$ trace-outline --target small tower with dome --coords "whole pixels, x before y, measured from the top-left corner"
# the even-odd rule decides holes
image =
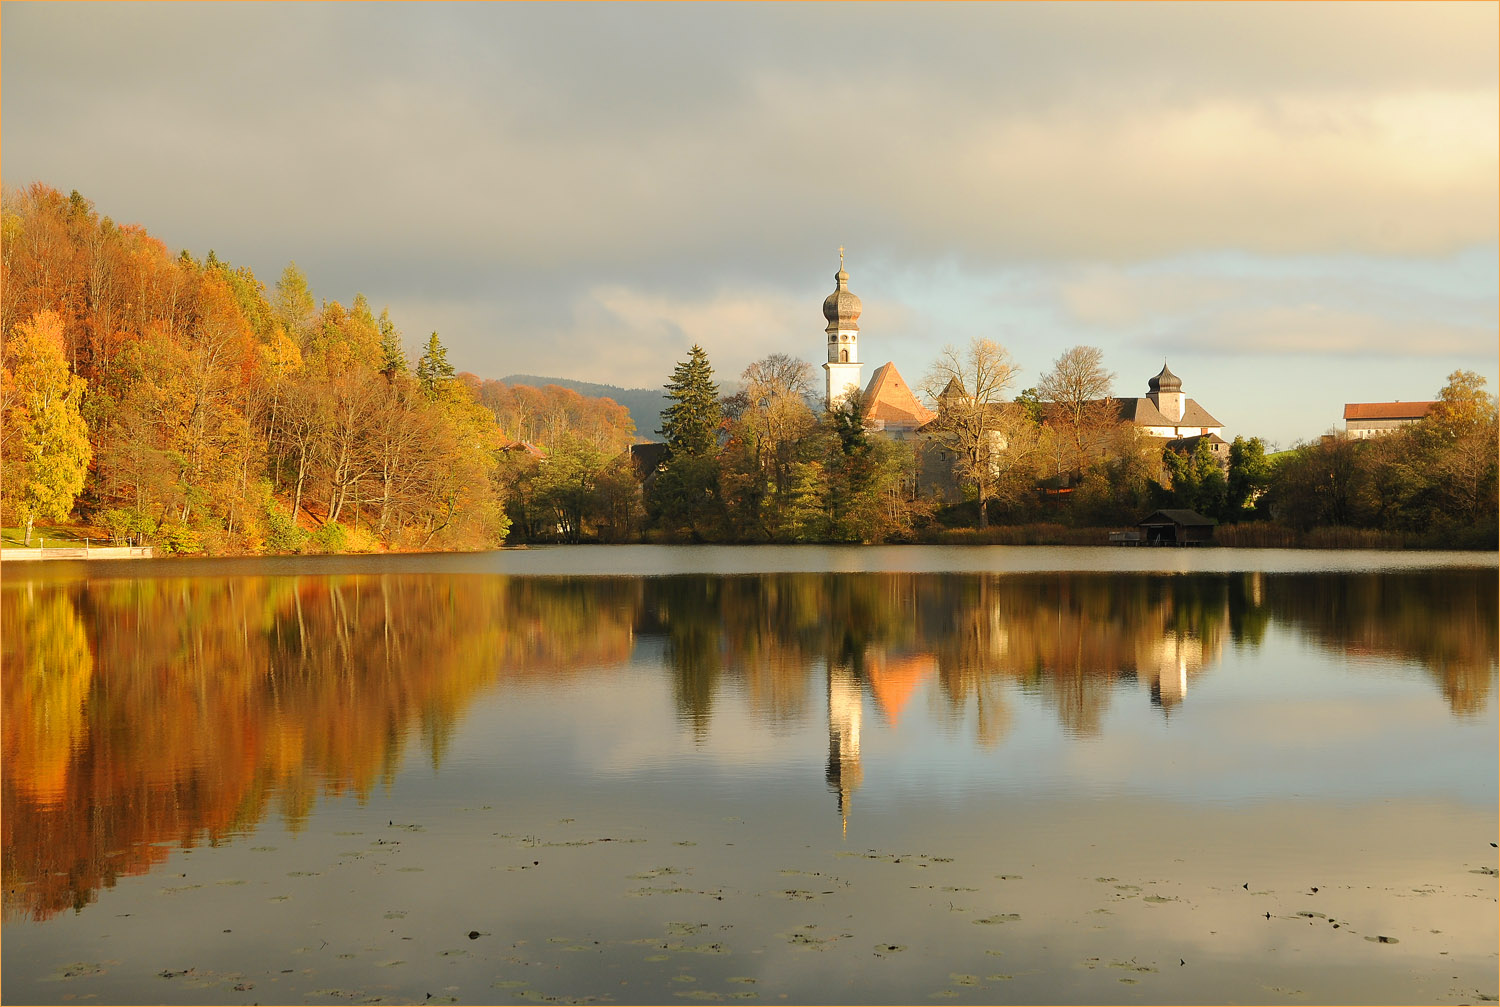
[[[844,249],[840,247],[840,267],[835,276],[836,288],[824,301],[823,313],[826,320],[827,348],[825,405],[831,409],[838,400],[851,390],[862,389],[862,364],[859,357],[858,344],[859,328],[857,322],[862,310],[861,300],[848,289],[848,273],[844,270]]]
[[[1162,370],[1148,381],[1148,398],[1164,416],[1175,423],[1183,419],[1185,411],[1185,398],[1182,392],[1182,383],[1180,378],[1170,371],[1164,362]]]

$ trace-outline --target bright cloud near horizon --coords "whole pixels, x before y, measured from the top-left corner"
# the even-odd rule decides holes
[[[636,387],[661,385],[692,343],[702,344],[724,382],[769,352],[823,361],[822,306],[844,245],[853,289],[864,301],[860,343],[867,374],[889,359],[915,384],[943,346],[988,337],[1009,348],[1028,387],[1071,345],[1100,346],[1120,396],[1141,395],[1164,359],[1227,430],[1288,446],[1340,425],[1344,402],[1432,398],[1452,370],[1468,367],[1500,385],[1497,180],[1500,175],[1500,7],[1492,3],[1212,4],[140,4],[10,3],[0,6],[0,98],[5,184],[76,189],[116,221],[140,223],[172,247],[250,267],[269,288],[294,259],[321,298],[386,305],[414,348],[436,329],[459,367],[490,378],[525,372]]]

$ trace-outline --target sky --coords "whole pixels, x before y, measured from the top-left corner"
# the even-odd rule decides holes
[[[833,289],[840,245],[858,296],[865,379],[889,359],[915,387],[945,346],[994,339],[1018,366],[1013,392],[1034,385],[1068,347],[1100,347],[1117,396],[1141,396],[1164,361],[1226,430],[1285,447],[1341,426],[1344,402],[1431,399],[1458,367],[1499,385],[1500,4],[798,4],[6,3],[0,6],[0,173],[9,188],[37,181],[85,196],[118,223],[139,223],[172,247],[250,267],[269,290],[294,260],[320,299],[386,306],[413,351],[437,330],[456,366],[487,378],[526,373],[653,388],[699,343],[725,385],[770,352],[824,361],[822,299]]]

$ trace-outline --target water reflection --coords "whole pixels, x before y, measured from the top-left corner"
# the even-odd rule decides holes
[[[938,697],[934,714],[958,725],[974,710],[974,744],[1001,746],[1028,701],[1080,738],[1098,734],[1117,692],[1149,704],[1165,716],[1190,716],[1193,684],[1221,662],[1227,646],[1257,648],[1272,626],[1282,626],[1328,652],[1400,660],[1424,668],[1458,717],[1486,709],[1496,667],[1496,578],[1491,570],[1452,570],[1370,574],[1023,574],[1019,575],[801,574],[643,578],[527,578],[430,574],[132,579],[6,585],[0,593],[0,643],[3,647],[3,816],[5,912],[39,919],[85,905],[120,876],[148,871],[175,845],[214,844],[246,831],[274,809],[293,829],[305,823],[319,794],[367,795],[391,783],[412,739],[441,767],[459,717],[482,691],[499,686],[558,689],[628,664],[647,640],[658,644],[680,720],[700,743],[714,730],[716,700],[735,689],[761,725],[828,723],[827,783],[844,817],[863,778],[859,741],[867,706],[896,730],[920,691]]]

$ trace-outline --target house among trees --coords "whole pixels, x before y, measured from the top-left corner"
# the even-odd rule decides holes
[[[1195,453],[1200,443],[1204,444],[1211,457],[1223,468],[1227,470],[1230,462],[1230,451],[1231,445],[1216,433],[1208,433],[1170,440],[1163,447],[1189,457]]]
[[[1432,401],[1404,401],[1369,403],[1346,403],[1344,409],[1347,436],[1353,439],[1363,439],[1388,434],[1402,427],[1414,424],[1426,417],[1436,402]]]

